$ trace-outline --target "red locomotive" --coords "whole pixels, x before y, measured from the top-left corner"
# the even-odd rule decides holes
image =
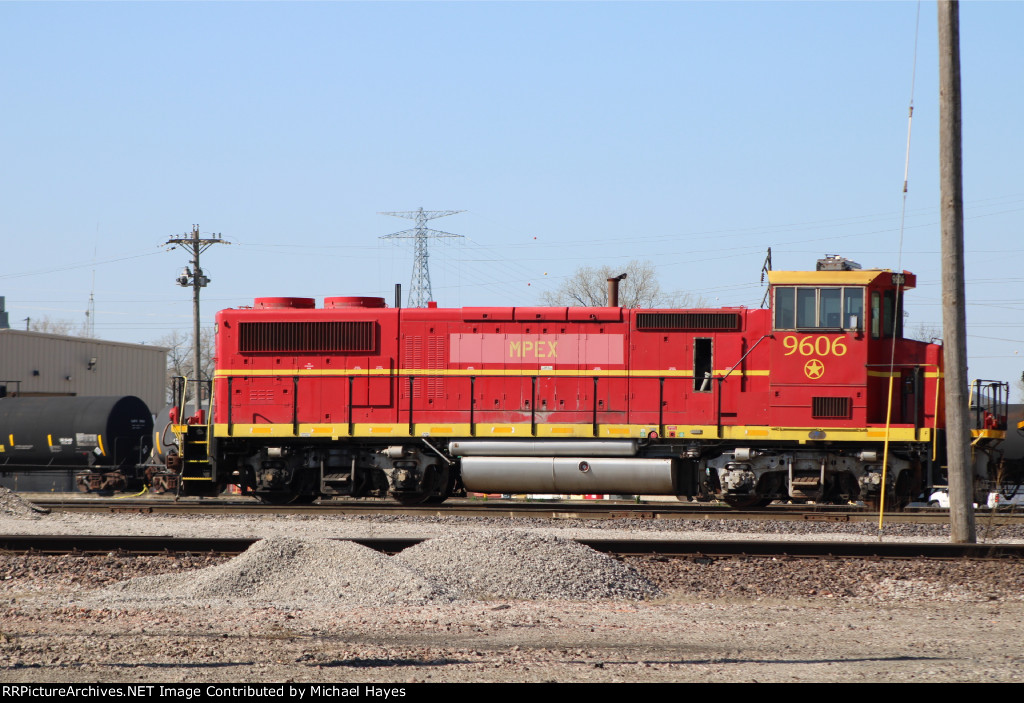
[[[883,456],[887,456],[887,500],[905,504],[941,471],[942,346],[902,338],[902,296],[917,281],[912,273],[866,270],[838,256],[820,260],[816,271],[771,271],[770,309],[731,308],[658,310],[593,307],[386,308],[381,298],[326,298],[321,309],[309,298],[261,298],[250,308],[224,310],[217,315],[217,362],[210,425],[193,425],[183,445],[183,491],[211,495],[230,483],[268,502],[308,501],[327,496],[391,496],[407,503],[437,502],[460,492],[657,494],[718,497],[735,506],[766,504],[772,500],[877,502],[882,494]],[[1005,410],[992,406],[989,421],[975,432],[976,474],[985,479],[991,451],[1005,432]]]

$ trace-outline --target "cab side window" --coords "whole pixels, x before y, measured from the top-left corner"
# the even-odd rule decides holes
[[[886,338],[903,338],[902,292],[898,297],[896,290],[886,290],[884,293],[884,317],[883,336]]]
[[[880,338],[882,325],[880,294],[877,290],[871,293],[871,336],[874,340]]]
[[[863,289],[857,288],[844,288],[844,299],[843,317],[845,325],[849,329],[862,329],[864,322],[864,293]]]

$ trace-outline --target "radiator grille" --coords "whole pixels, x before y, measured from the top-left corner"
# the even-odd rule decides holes
[[[281,322],[239,323],[239,348],[241,352],[373,352],[375,348],[375,323],[371,321],[340,321],[318,322],[303,321],[299,322]]]
[[[689,313],[638,313],[636,317],[637,329],[658,329],[691,330],[695,331],[702,330],[734,331],[740,329],[740,315],[735,313],[687,312]]]
[[[442,335],[429,335],[425,336],[411,335],[405,338],[405,368],[426,370],[426,378],[417,378],[413,385],[413,397],[441,398],[445,398],[445,377],[441,375],[434,375],[430,372],[440,372],[446,368],[447,353],[446,348],[446,337]]]
[[[812,417],[817,418],[850,418],[852,403],[850,398],[846,397],[812,397]]]

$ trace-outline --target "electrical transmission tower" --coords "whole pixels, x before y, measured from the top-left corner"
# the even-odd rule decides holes
[[[427,302],[433,299],[428,266],[428,238],[463,238],[461,235],[430,229],[425,225],[429,220],[460,213],[465,211],[426,211],[421,207],[415,211],[391,212],[381,212],[377,214],[394,216],[414,220],[416,224],[414,228],[379,237],[383,239],[414,239],[414,260],[410,288],[407,298],[407,307],[427,307]]]

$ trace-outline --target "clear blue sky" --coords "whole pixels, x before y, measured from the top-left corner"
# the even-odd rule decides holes
[[[778,269],[810,268],[823,253],[841,253],[867,266],[899,266],[899,219],[918,4],[910,2],[841,3],[641,2],[425,3],[30,3],[2,2],[0,6],[0,220],[4,246],[0,283],[14,327],[27,317],[82,321],[95,274],[96,334],[113,340],[154,342],[174,329],[190,329],[190,293],[172,282],[187,257],[160,244],[196,224],[235,243],[207,251],[203,318],[261,296],[383,295],[390,301],[395,281],[408,288],[412,246],[378,240],[412,223],[375,213],[418,208],[467,210],[431,225],[467,237],[431,247],[433,290],[441,305],[529,304],[580,266],[653,260],[666,288],[693,291],[720,305],[760,305],[759,271],[769,245]],[[1014,380],[1024,367],[1023,179],[1024,3],[966,2],[961,7],[970,375]],[[908,325],[940,326],[936,3],[922,3],[903,267],[919,275],[919,289],[907,295]]]

